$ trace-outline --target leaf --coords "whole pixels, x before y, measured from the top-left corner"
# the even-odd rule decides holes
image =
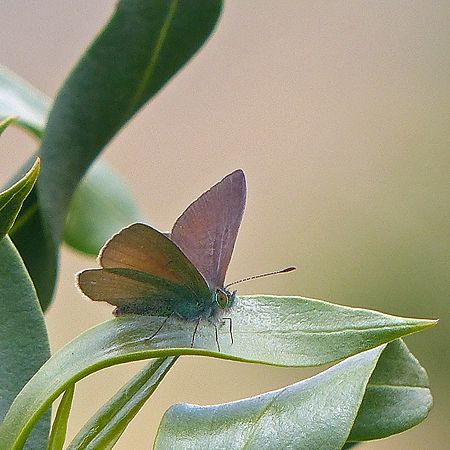
[[[201,448],[261,450],[277,448],[303,450],[317,449],[326,450],[334,450],[342,448],[350,431],[359,406],[362,400],[368,380],[384,347],[380,346],[347,359],[331,368],[311,378],[278,390],[235,402],[207,407],[185,404],[173,405],[164,415],[159,428],[154,447],[157,450],[175,449],[192,450]]]
[[[47,448],[49,450],[62,450],[64,445],[67,429],[67,425],[74,395],[75,385],[70,385],[64,393],[58,408],[55,418],[53,422],[50,436]]]
[[[17,251],[9,238],[5,237],[0,242],[0,315],[2,319],[0,323],[0,353],[2,362],[0,366],[0,422],[3,420],[13,400],[26,383],[50,356],[49,344],[43,316],[30,278]],[[29,440],[29,444],[25,448],[40,450],[46,447],[51,415],[47,413],[38,423]]]
[[[44,410],[71,384],[100,369],[121,363],[138,360],[188,354],[202,355],[283,366],[305,366],[326,364],[378,346],[402,336],[433,326],[435,322],[430,320],[410,319],[386,315],[378,312],[335,305],[320,301],[299,297],[245,296],[237,299],[235,306],[229,312],[233,322],[234,345],[231,345],[228,324],[219,324],[218,329],[222,352],[217,351],[214,328],[209,322],[202,322],[195,337],[195,348],[189,348],[195,323],[175,318],[170,319],[155,337],[148,339],[159,327],[165,318],[146,316],[122,316],[94,327],[79,336],[54,355],[27,385],[17,397],[0,429],[0,448],[19,448],[29,429]]]
[[[396,340],[388,346],[382,355],[372,376],[354,426],[349,437],[349,441],[363,441],[383,438],[406,430],[416,425],[425,419],[432,406],[432,400],[427,373],[401,340]]]
[[[24,201],[31,191],[35,183],[39,173],[40,165],[40,160],[37,158],[30,170],[18,181],[8,189],[0,193],[0,239],[2,239],[9,231],[13,225],[18,215]]]
[[[9,234],[14,243],[17,247],[32,279],[36,289],[42,310],[45,311],[49,305],[51,300],[56,279],[57,265],[55,250],[50,239],[45,231],[36,195],[36,186],[25,201],[14,225]]]
[[[57,245],[62,232],[66,210],[75,188],[91,163],[114,135],[138,110],[150,98],[188,61],[204,42],[211,32],[217,20],[221,7],[221,0],[199,0],[195,2],[183,2],[175,0],[123,0],[118,3],[114,15],[72,72],[56,99],[50,115],[40,151],[45,164],[42,179],[38,184],[38,190],[46,220]]]
[[[140,108],[161,89],[164,85],[198,50],[210,34],[218,18],[223,2],[219,0],[198,0],[194,2],[183,2],[175,0],[122,0],[118,4],[112,18],[80,60],[61,89],[48,119],[48,123],[39,153],[44,163],[38,187],[40,206],[30,202],[30,219],[14,237],[14,242],[21,253],[33,279],[43,308],[47,307],[51,300],[56,278],[58,250],[70,201],[78,184],[90,165],[110,140]],[[34,241],[30,243],[30,236],[35,236]]]
[[[119,227],[112,232],[117,231],[128,222],[135,220],[137,209],[125,185],[111,174],[105,163],[93,167],[92,172],[96,176],[89,176],[81,182],[74,195],[76,199],[73,208],[69,208],[69,219],[66,224],[68,240],[80,251],[96,255],[101,245],[111,234],[111,225],[115,224]],[[11,231],[10,235],[19,248],[38,290],[43,309],[45,309],[51,297],[56,275],[56,261],[52,246],[44,232],[35,190],[33,188],[18,216],[18,223]],[[43,133],[50,102],[46,96],[13,73],[0,65],[0,116],[15,115],[20,117],[16,124],[33,133],[38,139]],[[106,183],[115,187],[115,195],[110,197],[110,209],[93,210],[85,206],[91,203],[100,205],[104,199]],[[84,232],[87,228],[80,225],[90,223],[101,223],[103,228],[96,228],[88,233]],[[123,212],[119,219],[117,211]],[[79,233],[75,227],[81,226]],[[130,218],[125,217],[130,212]]]
[[[135,204],[131,194],[123,182],[99,160],[90,169],[74,193],[66,220],[64,231],[64,239],[67,244],[82,252],[96,256],[103,245],[111,236],[129,224],[142,219]]]
[[[206,407],[184,404],[172,406],[163,417],[155,443],[155,450],[175,448],[182,449],[212,448],[217,449],[264,449],[281,448],[304,449],[340,449],[348,435],[358,434],[361,441],[375,438],[386,437],[403,431],[424,420],[431,406],[431,396],[424,371],[401,341],[397,340],[385,346],[381,346],[349,358],[316,376],[279,390],[236,402]],[[382,389],[396,388],[392,399],[390,391],[378,392],[380,382],[387,385]],[[352,448],[355,443],[347,443],[343,448]],[[406,405],[407,415],[401,411]],[[410,396],[414,389],[418,395]],[[410,386],[402,385],[406,383],[414,383]]]
[[[18,117],[17,124],[39,138],[41,137],[45,125],[50,102],[47,97],[32,86],[5,67],[0,65],[0,118],[13,115]]]
[[[111,449],[125,430],[128,425],[140,409],[156,389],[164,377],[176,361],[176,358],[170,357],[151,360],[149,364],[115,394],[83,427],[68,447],[67,450],[78,450],[92,448]]]
[[[4,132],[7,127],[16,121],[16,118],[14,117],[6,117],[4,120],[0,120],[0,135]]]
[[[109,168],[105,163],[98,161],[88,172],[76,189],[70,204],[64,230],[64,241],[78,251],[96,256],[100,248],[109,237],[128,224],[141,219],[134,201],[126,185]],[[50,101],[44,94],[21,79],[15,74],[0,65],[0,117],[11,115],[21,117],[17,124],[27,130],[31,130],[36,137],[40,138],[43,134],[47,116],[50,105]],[[32,200],[27,211],[36,207],[37,200],[33,191]],[[8,121],[13,121],[11,116]]]

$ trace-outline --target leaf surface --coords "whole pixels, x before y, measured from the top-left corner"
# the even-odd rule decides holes
[[[0,365],[0,422],[2,421],[15,397],[26,383],[50,356],[49,344],[44,320],[32,282],[17,251],[7,235],[0,242],[0,315],[2,319],[0,323],[0,354],[2,363]],[[26,448],[30,450],[41,450],[46,447],[50,423],[50,415],[48,412],[39,422],[31,436]],[[0,445],[0,449],[9,447]]]
[[[52,426],[48,444],[47,450],[62,450],[64,445],[65,440],[67,431],[67,426],[72,405],[75,387],[74,385],[70,385],[65,391],[62,398],[60,403],[54,420]]]
[[[349,441],[362,441],[383,438],[406,430],[416,425],[426,418],[432,406],[432,399],[428,377],[425,370],[408,349],[402,340],[396,340],[389,345],[383,353],[368,386],[354,426],[349,437]]]
[[[83,427],[68,447],[68,450],[77,450],[97,448],[107,449],[111,449],[125,430],[127,426],[147,400],[151,396],[167,373],[175,362],[176,358],[171,357],[167,358],[160,358],[152,360],[132,379],[127,383],[92,417]]]
[[[316,449],[333,450],[342,448],[349,434],[353,437],[357,435],[360,441],[389,436],[403,431],[425,419],[431,406],[431,396],[424,371],[401,340],[350,357],[338,364],[316,376],[276,391],[235,402],[207,407],[185,404],[174,405],[164,414],[155,443],[155,450],[162,450],[175,448],[185,450],[202,448],[227,449],[267,449],[280,448],[302,450]],[[398,389],[391,399],[390,392],[378,392],[381,381],[385,389]],[[355,444],[347,443],[344,448],[351,448]],[[410,395],[414,389],[417,395]],[[407,413],[402,410],[406,405]]]
[[[37,158],[30,170],[18,181],[13,185],[4,191],[0,193],[0,240],[10,231],[20,211],[25,200],[30,193],[37,179],[40,168],[40,160]]]
[[[40,138],[44,130],[50,104],[50,102],[48,98],[16,74],[12,72],[0,64],[0,118],[4,118],[8,116],[17,116],[17,124],[33,134],[35,136]]]
[[[49,116],[39,153],[43,159],[42,175],[37,185],[40,216],[34,223],[30,222],[30,234],[35,226],[41,226],[40,239],[46,242],[39,251],[27,254],[32,261],[27,264],[34,279],[42,266],[49,266],[49,276],[40,284],[38,275],[35,281],[42,304],[47,305],[51,300],[56,272],[59,245],[62,238],[68,208],[76,188],[91,164],[112,138],[143,105],[158,92],[173,75],[187,63],[212,32],[220,13],[222,2],[218,0],[198,0],[194,2],[184,2],[176,0],[123,0],[119,2],[110,20],[75,67],[59,92]],[[17,245],[21,252],[28,243],[26,230],[22,235],[24,242],[17,240]]]
[[[239,298],[229,314],[233,322],[234,345],[230,341],[228,323],[218,323],[218,330],[221,352],[217,348],[214,327],[208,322],[202,322],[195,337],[194,348],[190,347],[195,322],[173,318],[167,322],[154,338],[148,339],[159,327],[165,318],[145,316],[122,316],[99,325],[83,333],[53,356],[28,384],[17,397],[0,430],[0,448],[18,448],[32,425],[43,411],[71,384],[100,369],[124,362],[186,354],[201,355],[284,366],[306,366],[326,364],[378,346],[402,336],[425,329],[434,325],[436,321],[404,318],[386,315],[378,312],[335,305],[321,301],[298,297],[247,296]]]

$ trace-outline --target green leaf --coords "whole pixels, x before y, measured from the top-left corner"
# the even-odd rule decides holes
[[[42,177],[38,185],[39,195],[46,220],[57,245],[62,232],[67,208],[76,187],[91,163],[115,134],[196,52],[210,34],[219,16],[222,2],[217,0],[198,0],[194,2],[185,2],[174,0],[123,0],[118,3],[114,14],[108,24],[84,55],[64,84],[52,108],[40,150],[43,160]]]
[[[18,215],[24,201],[31,191],[35,183],[39,173],[40,165],[40,160],[37,158],[30,170],[18,181],[8,189],[0,193],[0,239],[2,239],[9,231],[13,225]]]
[[[161,422],[154,449],[192,449],[203,448],[226,449],[259,449],[284,448],[307,449],[340,449],[349,433],[351,440],[356,434],[361,441],[389,436],[404,431],[425,419],[431,407],[431,397],[425,372],[408,350],[403,342],[397,340],[385,346],[381,346],[349,358],[317,376],[276,391],[236,402],[208,407],[189,405],[175,405],[166,412]],[[356,444],[347,442],[343,448],[351,448]],[[377,368],[372,372],[375,363]]]
[[[50,102],[47,97],[25,81],[12,72],[0,65],[0,118],[13,115],[18,117],[16,123],[37,137],[40,138],[44,130]]]
[[[65,236],[71,246],[75,246],[76,250],[93,255],[97,254],[100,247],[107,238],[126,224],[135,220],[137,215],[137,208],[126,187],[118,178],[114,178],[105,163],[94,166],[76,190],[73,205],[69,209],[69,218],[66,222]],[[56,263],[54,251],[44,231],[35,190],[33,188],[18,216],[18,223],[10,232],[11,237],[19,249],[37,288],[43,309],[47,307],[51,297],[56,275]],[[14,115],[20,117],[16,124],[31,132],[38,138],[42,136],[49,108],[50,101],[45,95],[5,68],[0,65],[0,117]],[[110,208],[91,209],[88,204],[104,205],[106,186],[114,187],[114,195],[109,196]],[[101,225],[86,232],[88,223]],[[118,227],[112,230],[112,225]]]
[[[157,388],[159,384],[175,362],[176,358],[161,358],[153,360],[131,380],[116,393],[83,427],[68,447],[68,450],[78,450],[92,448],[111,449],[125,430],[128,425],[144,404]]]
[[[53,422],[48,444],[47,449],[50,450],[62,450],[64,445],[67,430],[67,426],[71,408],[75,389],[75,385],[70,385],[64,393],[58,408],[55,418]]]
[[[43,309],[47,307],[51,300],[56,279],[58,252],[69,204],[77,186],[90,165],[110,140],[142,106],[160,90],[164,85],[198,50],[210,34],[218,18],[223,2],[219,0],[199,0],[195,2],[184,2],[173,0],[122,0],[118,4],[111,19],[78,63],[61,89],[50,114],[42,145],[39,152],[44,162],[40,179],[37,184],[40,204],[30,202],[25,212],[30,218],[14,236],[14,242],[22,255],[35,284]],[[92,252],[93,244],[81,245],[79,234],[76,239],[79,250]],[[2,84],[12,89],[17,86],[8,80]],[[30,94],[28,89],[24,89],[24,99]],[[30,126],[32,113],[28,122],[24,126]],[[31,124],[31,129],[36,130],[38,126]],[[5,102],[11,108],[13,102]],[[3,89],[0,83],[0,98]],[[69,234],[74,242],[73,233]]]
[[[55,250],[51,240],[48,236],[45,231],[36,193],[36,186],[25,201],[14,225],[9,234],[14,243],[18,249],[36,288],[41,307],[45,311],[49,305],[53,294],[54,285],[56,281],[57,265]]]
[[[43,317],[33,285],[20,257],[9,237],[5,237],[0,242],[0,315],[2,319],[0,323],[0,353],[1,357],[0,372],[0,422],[2,421],[15,397],[26,383],[50,356],[48,339]],[[29,444],[25,448],[40,450],[46,447],[51,415],[47,413],[37,425],[29,440]]]
[[[0,429],[0,448],[18,448],[36,419],[69,385],[98,370],[115,364],[144,359],[190,354],[213,356],[226,359],[238,360],[285,366],[305,366],[326,364],[375,347],[395,339],[434,326],[434,321],[396,317],[372,311],[335,305],[321,301],[299,297],[245,296],[238,298],[229,315],[233,322],[234,345],[231,345],[228,324],[218,324],[218,332],[222,352],[218,352],[213,325],[206,321],[201,322],[195,338],[195,348],[190,348],[195,322],[172,318],[153,339],[147,338],[162,325],[164,318],[145,316],[122,316],[99,325],[85,332],[56,353],[25,387],[16,399]]]
[[[64,231],[64,239],[67,244],[82,252],[96,256],[103,245],[111,236],[127,225],[142,219],[135,204],[131,194],[122,181],[99,160],[88,172],[74,193],[66,220]]]
[[[383,438],[406,430],[418,424],[426,418],[432,406],[432,400],[427,373],[401,340],[396,340],[388,346],[382,355],[370,381],[354,426],[349,437],[349,441],[363,441]]]
[[[44,231],[35,188],[26,199],[17,219],[15,226],[11,229],[10,234],[23,259],[36,288],[43,310],[47,307],[51,298],[56,277],[56,260],[52,243]],[[46,121],[50,103],[49,99],[42,93],[15,74],[4,67],[0,65],[0,118],[13,115],[19,117],[15,124],[32,133],[37,139],[42,136]],[[14,181],[20,178],[16,175]]]
[[[344,444],[352,426],[370,376],[384,347],[384,345],[349,358],[316,376],[284,388],[240,401],[208,407],[184,404],[174,405],[164,415],[159,428],[154,448],[158,450],[177,449],[235,449],[258,450],[279,448],[305,450],[315,449],[328,450],[340,449]]]
[[[16,121],[16,117],[7,117],[3,120],[0,120],[0,135],[4,132],[7,127]]]

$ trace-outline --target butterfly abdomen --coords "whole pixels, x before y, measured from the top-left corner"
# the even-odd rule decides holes
[[[164,317],[170,315],[172,311],[170,307],[164,302],[159,302],[153,298],[151,303],[144,299],[142,302],[130,304],[126,304],[116,307],[113,312],[113,315],[117,317],[128,314],[144,315],[155,316],[159,316]]]

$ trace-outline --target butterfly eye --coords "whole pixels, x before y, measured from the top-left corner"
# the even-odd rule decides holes
[[[220,308],[225,309],[230,306],[230,301],[229,297],[225,291],[218,289],[216,291],[216,301]]]

